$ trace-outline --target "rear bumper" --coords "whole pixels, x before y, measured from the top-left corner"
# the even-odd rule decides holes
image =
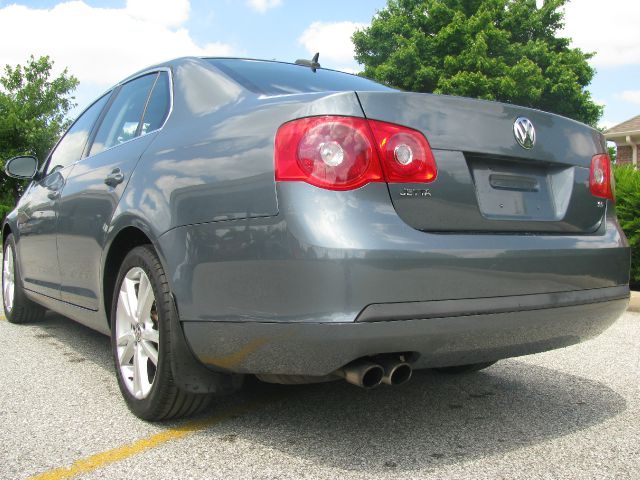
[[[243,322],[183,322],[185,336],[197,358],[214,369],[238,373],[262,373],[289,375],[326,375],[360,357],[382,353],[411,352],[415,369],[475,363],[535,353],[571,345],[598,335],[612,324],[624,311],[628,305],[629,290],[626,286],[584,291],[557,293],[552,296],[529,295],[465,300],[446,304],[441,301],[369,306],[361,314],[358,322],[345,323]],[[481,307],[478,314],[468,309],[474,306]],[[388,320],[393,317],[414,319]]]
[[[630,298],[629,286],[624,285],[614,287],[564,292],[551,292],[551,293],[451,300],[382,304],[373,304],[366,307],[358,316],[357,322],[366,322],[436,318],[445,317],[476,316],[485,314],[514,313],[545,309],[575,306]]]

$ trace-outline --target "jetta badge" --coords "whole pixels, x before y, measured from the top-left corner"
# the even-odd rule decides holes
[[[514,123],[513,128],[514,135],[519,145],[526,149],[531,149],[534,145],[536,140],[536,136],[535,129],[532,122],[528,118],[524,117],[518,117]]]

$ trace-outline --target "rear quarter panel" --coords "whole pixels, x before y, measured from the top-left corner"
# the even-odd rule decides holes
[[[175,227],[192,224],[272,216],[278,213],[274,172],[273,152],[275,135],[279,126],[287,121],[304,116],[326,114],[362,116],[362,111],[354,92],[305,94],[263,97],[242,88],[211,66],[193,58],[174,67],[174,109],[164,129],[143,156],[133,175],[119,206],[114,223],[119,223],[118,216],[123,215],[136,217],[147,224],[155,237]]]

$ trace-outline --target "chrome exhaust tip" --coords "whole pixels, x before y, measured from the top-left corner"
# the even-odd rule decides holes
[[[382,382],[388,385],[395,386],[401,385],[406,383],[411,379],[412,373],[412,368],[409,363],[393,358],[385,358],[379,362],[384,371]]]
[[[382,382],[385,371],[381,365],[364,360],[356,360],[336,372],[336,374],[340,376],[350,383],[365,389],[370,389],[378,386]]]

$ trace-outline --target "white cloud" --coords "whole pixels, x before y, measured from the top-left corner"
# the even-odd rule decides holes
[[[308,51],[311,55],[320,52],[320,64],[325,60],[342,63],[353,62],[354,56],[354,48],[351,37],[356,30],[360,28],[365,28],[365,24],[346,21],[341,22],[314,22],[306,29],[298,40]]]
[[[640,35],[638,31],[638,18],[640,18],[640,0],[617,0],[613,2],[604,2],[600,0],[571,0],[566,7],[565,26],[562,35],[573,39],[573,45],[587,52],[596,52],[596,56],[592,59],[592,63],[597,66],[616,66],[640,64]]]
[[[189,0],[128,0],[125,8],[94,8],[81,1],[70,1],[61,3],[50,9],[31,8],[19,5],[10,5],[0,9],[0,58],[3,64],[24,64],[31,53],[35,56],[50,55],[59,70],[66,66],[84,84],[98,85],[104,88],[149,65],[180,56],[197,55],[231,55],[234,48],[224,43],[211,43],[203,46],[197,45],[183,25],[189,16]],[[25,33],[25,25],[29,26],[28,31],[36,34]]]
[[[640,90],[627,90],[619,94],[618,97],[626,101],[636,104],[640,105]]]
[[[282,4],[282,0],[248,0],[247,3],[251,8],[260,13],[264,13],[270,9],[280,6]]]
[[[189,16],[190,6],[189,0],[126,0],[126,10],[129,15],[135,19],[155,23],[169,27],[178,27],[188,20]]]
[[[355,75],[361,71],[361,69],[354,68],[350,67],[335,67],[332,69],[339,71]]]

